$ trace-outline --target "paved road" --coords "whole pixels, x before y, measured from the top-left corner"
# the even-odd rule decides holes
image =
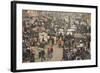
[[[58,48],[57,46],[52,47],[54,48],[53,56],[51,60],[52,61],[61,61],[62,60],[63,52],[62,48]]]
[[[44,61],[61,61],[62,59],[63,53],[63,49],[62,48],[58,48],[57,44],[56,46],[55,44],[53,47],[53,57],[50,59],[48,59],[47,54],[47,47],[49,46],[46,46],[45,50],[46,54],[45,58],[47,59]],[[38,50],[35,49],[36,53],[35,58],[36,62],[41,62],[41,59],[38,58]]]

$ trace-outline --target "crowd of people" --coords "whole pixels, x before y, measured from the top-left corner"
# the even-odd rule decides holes
[[[63,60],[66,60],[64,61],[69,60],[83,60],[90,59],[91,58],[90,53],[90,52],[87,48],[79,47],[80,48],[67,49],[64,48],[63,51]]]
[[[72,18],[75,13],[71,13],[72,15],[69,16],[69,22],[68,20],[66,21],[65,17],[69,15],[70,13],[64,13],[58,12],[57,15],[55,13],[54,15],[52,14],[56,12],[43,11],[45,12],[39,11],[39,15],[35,16],[29,16],[24,14],[28,12],[29,14],[28,10],[24,10],[23,16],[23,24],[22,31],[23,37],[22,35],[23,43],[22,41],[23,55],[23,62],[33,62],[42,61],[40,62],[46,61],[50,61],[53,57],[54,53],[54,49],[58,48],[63,50],[63,55],[61,60],[67,61],[68,60],[82,60],[89,59],[91,58],[90,54],[90,49],[91,35],[90,37],[91,30],[90,25],[88,21],[90,20],[88,19],[84,20],[85,16],[89,16],[91,15],[87,13],[85,14],[83,13],[82,15],[82,12],[79,20],[76,17],[80,15],[74,16],[74,19]],[[76,26],[74,27],[76,28],[72,28],[72,25]],[[68,31],[71,30],[74,29],[74,31]],[[77,20],[78,22],[76,23]],[[54,47],[57,46],[56,48]],[[32,12],[34,12],[33,10]],[[55,60],[56,62],[56,59]]]

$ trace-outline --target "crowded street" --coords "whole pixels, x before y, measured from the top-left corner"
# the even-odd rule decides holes
[[[23,55],[22,59],[23,63],[32,62],[40,62],[57,61],[64,61],[81,60],[86,60],[91,59],[91,46],[90,48],[91,42],[91,15],[90,13],[66,12],[48,11],[30,10],[23,10],[22,13],[22,41]]]

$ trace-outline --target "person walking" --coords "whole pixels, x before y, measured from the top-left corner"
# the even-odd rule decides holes
[[[49,47],[48,50],[48,59],[51,59],[53,56],[53,47]]]
[[[45,56],[45,51],[46,50],[42,49],[40,55],[41,53],[41,61],[42,63],[45,59],[46,61]]]

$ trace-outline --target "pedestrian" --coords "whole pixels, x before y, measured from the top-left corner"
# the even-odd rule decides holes
[[[48,50],[48,59],[51,59],[53,56],[53,47],[49,47]]]
[[[51,46],[51,59],[53,56],[53,46]]]
[[[45,51],[42,47],[41,54],[40,52],[41,56],[41,62],[45,60]]]
[[[36,53],[34,48],[31,48],[30,51],[30,62],[35,62],[35,55]]]

